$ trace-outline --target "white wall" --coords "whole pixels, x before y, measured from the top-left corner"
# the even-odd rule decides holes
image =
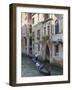
[[[45,4],[58,5],[56,6],[61,5],[72,6],[72,0],[0,0],[0,90],[72,90],[72,77],[71,79],[71,83],[69,84],[59,84],[55,85],[57,84],[51,85],[36,86],[17,87],[12,87],[8,85],[9,79],[8,81],[9,77],[9,4],[12,3],[30,3],[41,4]],[[72,75],[72,70],[71,71],[71,77]],[[72,11],[72,7],[71,6],[71,11]],[[72,65],[71,65],[71,69],[72,69]],[[71,34],[71,39],[72,37],[72,36]],[[72,35],[72,32],[71,30],[71,32]],[[72,12],[71,13],[72,16]],[[72,25],[71,28],[72,29]],[[72,64],[72,60],[71,63]],[[71,43],[72,45],[72,42]],[[72,48],[71,49],[72,51]]]

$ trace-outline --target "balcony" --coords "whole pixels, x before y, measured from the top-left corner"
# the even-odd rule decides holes
[[[54,34],[56,35],[52,35],[52,42],[57,43],[55,42],[59,42],[62,43],[63,41],[63,34]]]

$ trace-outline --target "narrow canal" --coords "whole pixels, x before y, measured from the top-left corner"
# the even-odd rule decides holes
[[[33,63],[31,59],[28,57],[23,55],[22,58],[22,60],[21,65],[22,63],[21,68],[21,76],[24,77],[38,76],[45,76],[43,74],[38,71],[36,67]],[[57,67],[55,66],[51,66],[51,75],[62,75],[63,73],[63,72],[62,68]]]

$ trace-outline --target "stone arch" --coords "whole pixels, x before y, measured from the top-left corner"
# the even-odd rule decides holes
[[[50,49],[48,44],[46,44],[46,51],[45,49],[46,56],[45,54],[46,60],[50,62]]]

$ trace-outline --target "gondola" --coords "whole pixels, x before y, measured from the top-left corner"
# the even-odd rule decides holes
[[[46,61],[43,61],[38,58],[40,56],[37,55],[36,57],[35,54],[32,58],[32,61],[36,67],[38,71],[44,75],[49,76],[47,75],[51,75],[50,69],[50,65],[48,63],[48,66]]]

